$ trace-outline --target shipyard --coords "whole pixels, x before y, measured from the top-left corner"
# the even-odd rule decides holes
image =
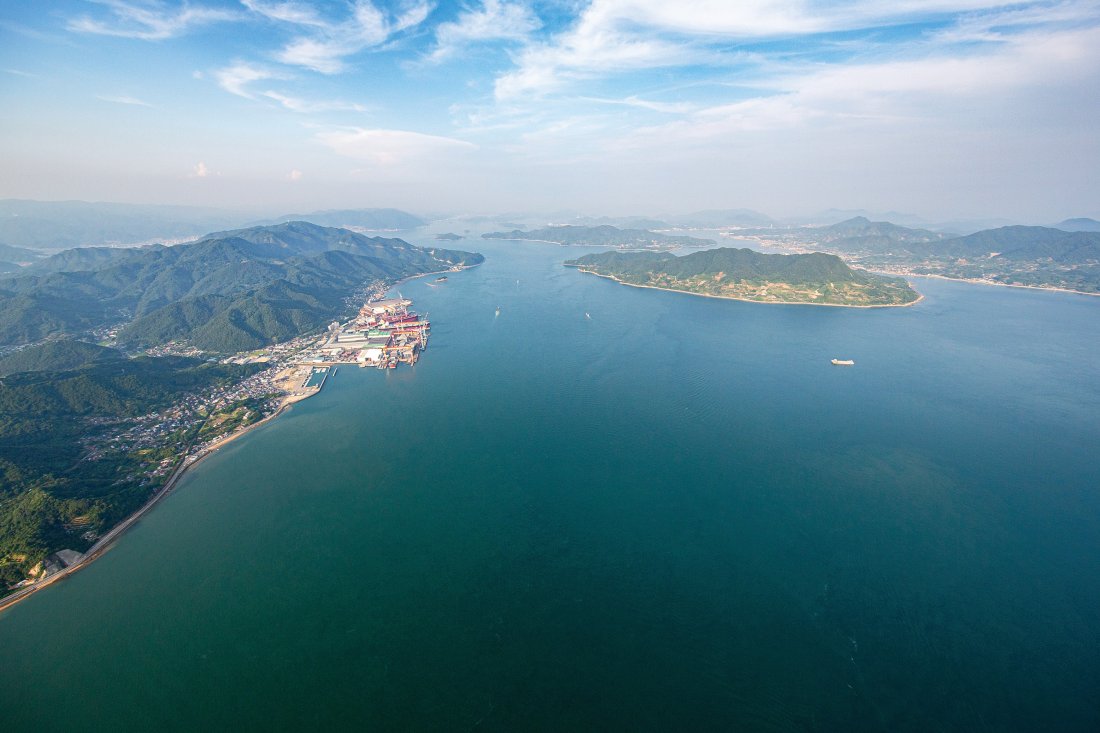
[[[399,363],[415,364],[427,344],[430,327],[429,319],[410,310],[411,300],[399,297],[376,300],[368,300],[360,309],[356,317],[343,324],[334,323],[329,326],[327,338],[320,349],[319,360],[332,364],[355,364],[361,367],[396,368]]]

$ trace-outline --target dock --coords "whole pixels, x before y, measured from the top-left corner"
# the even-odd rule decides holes
[[[344,324],[334,323],[329,327],[327,339],[312,362],[316,370],[342,364],[351,364],[382,369],[394,369],[400,364],[415,365],[427,346],[430,332],[430,322],[427,317],[411,310],[412,301],[404,298],[370,299],[361,307],[357,316]],[[327,377],[327,370],[320,383]]]

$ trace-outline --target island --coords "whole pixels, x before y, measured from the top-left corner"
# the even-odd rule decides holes
[[[763,303],[807,304],[856,307],[910,306],[922,297],[904,279],[879,275],[850,267],[837,256],[821,253],[787,255],[762,253],[746,248],[718,248],[693,253],[680,257],[667,253],[641,252],[608,252],[588,255],[563,263],[585,272],[607,277],[623,284]]]
[[[435,240],[448,241],[456,241],[464,239],[464,236],[456,233],[450,232],[443,233],[439,233],[435,235]]]
[[[553,243],[566,246],[609,246],[627,250],[650,250],[665,251],[682,247],[709,247],[715,244],[714,240],[687,236],[678,236],[638,229],[621,229],[611,225],[589,226],[564,225],[526,231],[517,229],[507,232],[492,232],[481,235],[486,239],[499,239]]]

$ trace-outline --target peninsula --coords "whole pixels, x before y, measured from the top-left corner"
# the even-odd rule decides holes
[[[764,303],[808,304],[856,307],[904,306],[917,302],[921,297],[904,279],[884,276],[851,268],[835,255],[816,253],[792,255],[766,254],[747,249],[719,248],[678,257],[669,253],[638,252],[630,253],[610,252],[588,255],[563,263],[582,271],[610,278],[624,284]]]
[[[292,222],[211,235],[191,244],[123,249],[74,250],[47,257],[0,281],[0,606],[31,593],[53,578],[86,564],[136,516],[169,491],[185,469],[218,447],[319,389],[336,364],[351,362],[385,369],[416,361],[427,342],[428,320],[407,310],[410,300],[382,300],[387,290],[405,278],[458,271],[482,262],[481,254],[413,246],[399,239],[368,237],[346,230]]]

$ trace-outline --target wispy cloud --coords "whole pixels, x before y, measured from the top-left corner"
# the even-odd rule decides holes
[[[213,72],[215,79],[221,88],[230,93],[248,99],[255,99],[257,95],[247,88],[250,84],[258,81],[287,78],[285,75],[273,70],[241,62],[237,62],[228,67]]]
[[[428,63],[440,63],[452,57],[460,50],[471,44],[494,40],[507,41],[524,41],[530,34],[541,26],[541,22],[528,6],[520,2],[509,2],[505,0],[483,0],[479,8],[469,8],[462,12],[454,22],[441,23],[436,29],[436,46],[424,60]]]
[[[148,107],[154,107],[149,103],[128,95],[97,95],[96,98],[102,101],[126,105]]]
[[[610,105],[615,105],[639,108],[666,114],[683,114],[691,112],[697,109],[698,105],[686,102],[665,102],[642,99],[636,96],[629,96],[621,99],[617,99],[593,97],[580,97],[581,101]]]
[[[258,82],[290,79],[289,75],[279,71],[242,62],[238,62],[212,73],[221,88],[230,93],[251,100],[271,100],[287,110],[305,114],[340,111],[367,112],[366,107],[360,104],[339,100],[323,101],[305,99],[274,90],[254,90],[251,86]]]
[[[681,120],[644,128],[621,143],[628,148],[652,148],[672,139],[680,146],[696,145],[711,146],[717,141],[731,141],[746,133],[774,133],[785,130],[834,128],[848,133],[871,126],[899,131],[948,124],[959,134],[964,130],[978,131],[993,121],[1002,126],[1012,124],[993,111],[1028,94],[1053,94],[1055,89],[1093,88],[1100,80],[1100,26],[1078,30],[1024,33],[977,51],[949,53],[940,48],[923,58],[829,65],[808,65],[799,72],[782,73],[765,81],[771,91],[739,101],[705,107]]]
[[[91,0],[107,9],[109,15],[107,19],[84,16],[70,20],[67,26],[69,30],[78,32],[146,40],[163,40],[181,35],[194,27],[218,22],[236,20],[242,17],[241,13],[220,8],[185,5],[175,9],[171,8],[156,0],[144,3],[128,2],[124,0]]]
[[[260,92],[260,96],[273,100],[285,108],[295,112],[307,114],[337,111],[367,112],[367,108],[360,104],[336,100],[330,101],[324,101],[308,100],[289,96],[273,91]]]
[[[350,14],[338,20],[331,20],[321,14],[316,7],[299,2],[270,2],[263,0],[241,0],[247,8],[271,20],[294,26],[301,34],[275,55],[276,60],[284,64],[300,66],[325,74],[336,74],[347,69],[345,59],[367,49],[381,46],[397,34],[419,25],[425,21],[435,5],[425,0],[417,0],[395,13],[381,10],[371,0],[357,0],[350,6]]]
[[[316,134],[316,139],[340,155],[369,162],[379,166],[389,166],[413,160],[424,160],[477,149],[476,145],[457,139],[402,130],[349,128],[345,129],[321,131]]]
[[[729,54],[736,44],[772,39],[805,37],[939,17],[949,13],[976,11],[1022,4],[995,0],[855,0],[841,4],[811,1],[779,3],[768,0],[694,0],[682,3],[670,3],[665,0],[593,0],[570,27],[548,39],[531,43],[518,54],[514,68],[498,76],[495,82],[496,98],[504,100],[559,91],[578,81],[603,78],[631,71],[692,66],[720,67],[743,60],[740,53]]]
[[[4,72],[11,75],[23,77],[28,78],[37,78],[40,76],[34,73],[12,68],[5,68]]]

